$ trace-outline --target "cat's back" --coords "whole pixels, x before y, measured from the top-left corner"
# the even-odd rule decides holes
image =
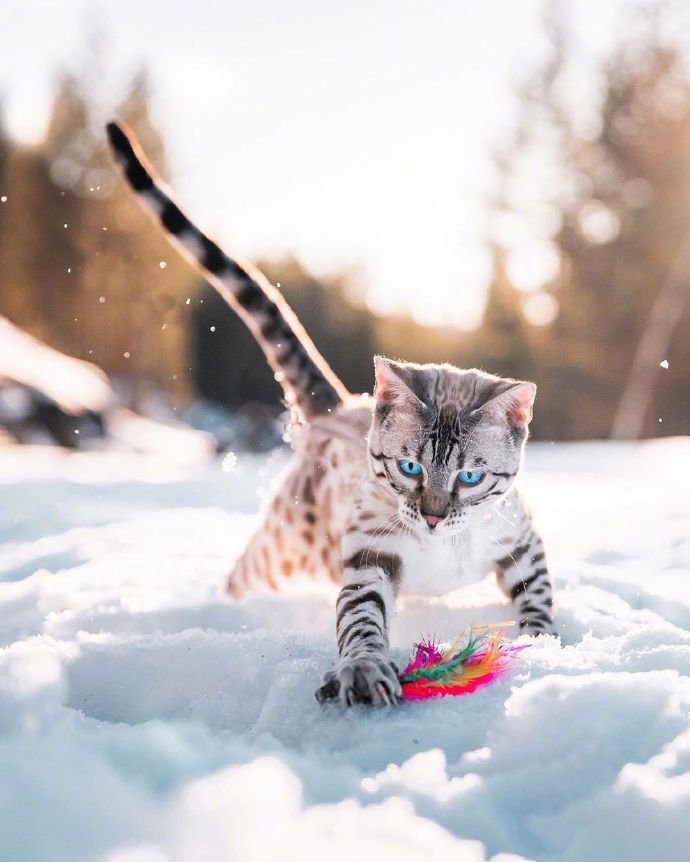
[[[303,430],[303,440],[301,444],[305,457],[317,461],[325,461],[335,470],[345,465],[361,464],[365,468],[367,440],[374,404],[374,398],[365,395],[353,396],[334,410],[314,417]]]
[[[291,441],[296,453],[297,461],[295,468],[315,505],[318,520],[317,529],[330,537],[332,541],[339,542],[351,509],[352,500],[357,489],[367,472],[367,440],[375,399],[365,396],[353,396],[335,410],[315,417],[306,425],[294,431]]]

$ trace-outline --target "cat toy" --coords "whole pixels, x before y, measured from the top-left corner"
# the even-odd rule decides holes
[[[416,701],[445,696],[455,696],[469,694],[497,680],[507,672],[520,652],[527,648],[530,644],[515,644],[504,639],[504,627],[514,624],[510,622],[469,628],[450,645],[444,646],[431,639],[425,639],[415,644],[407,665],[398,676],[401,687],[401,700]],[[333,672],[317,694],[317,700],[324,702],[338,697],[338,689]]]
[[[422,700],[442,696],[453,696],[469,694],[495,681],[506,673],[519,653],[527,648],[528,644],[516,644],[505,641],[503,630],[490,632],[495,626],[470,629],[469,634],[460,635],[450,646],[443,647],[432,640],[423,640],[415,645],[409,663],[399,675],[403,699],[407,701]]]

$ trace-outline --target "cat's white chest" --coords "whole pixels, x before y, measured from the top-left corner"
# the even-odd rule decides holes
[[[484,537],[468,531],[452,541],[434,536],[419,540],[407,537],[401,550],[404,561],[403,592],[417,593],[433,595],[442,595],[464,585],[476,582],[484,578],[490,570],[491,566]]]

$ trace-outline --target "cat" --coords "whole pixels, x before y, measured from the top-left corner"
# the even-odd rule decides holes
[[[166,230],[172,242],[205,273],[209,281],[241,316],[262,348],[292,410],[291,439],[296,454],[266,508],[262,523],[228,577],[227,590],[238,598],[260,587],[276,590],[295,575],[324,576],[341,586],[336,605],[337,664],[315,694],[320,701],[336,696],[346,707],[359,703],[393,705],[400,699],[400,683],[388,650],[389,626],[400,590],[442,592],[495,571],[499,585],[513,603],[521,633],[555,634],[552,613],[552,588],[543,543],[514,484],[522,459],[536,391],[533,383],[497,377],[477,369],[459,369],[446,364],[419,365],[376,356],[374,396],[350,394],[320,354],[277,289],[258,271],[231,258],[189,221],[147,163],[134,138],[121,124],[109,123],[107,130],[113,153],[140,202]]]

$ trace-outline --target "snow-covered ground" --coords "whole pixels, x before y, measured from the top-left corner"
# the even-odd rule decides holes
[[[255,522],[259,499],[286,457],[242,458],[235,473],[224,473],[218,464],[192,468],[116,453],[65,454],[49,448],[0,448],[0,859],[4,862],[232,862],[290,862],[294,860],[538,860],[548,862],[626,862],[687,859],[690,846],[690,439],[640,444],[532,445],[524,484],[545,537],[558,592],[557,617],[562,639],[540,638],[523,654],[512,676],[469,697],[413,704],[390,710],[319,708],[312,693],[335,658],[333,592],[310,590],[234,603],[218,592],[224,576]],[[450,638],[465,625],[511,617],[493,582],[437,599],[408,598],[402,605],[393,636],[401,657],[418,634]]]

